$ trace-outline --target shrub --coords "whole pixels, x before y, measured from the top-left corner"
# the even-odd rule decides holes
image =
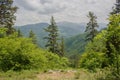
[[[35,44],[33,44],[31,40],[27,38],[19,38],[15,37],[15,33],[14,35],[10,35],[9,37],[0,38],[0,70],[5,71],[12,70],[17,71],[25,69],[47,69],[62,68],[67,66],[68,62],[69,61],[65,58],[60,58],[59,56],[42,49],[38,48]]]

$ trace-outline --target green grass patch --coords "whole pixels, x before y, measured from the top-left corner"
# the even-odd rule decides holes
[[[38,80],[36,76],[38,73],[39,75],[39,71],[33,70],[25,70],[18,72],[10,71],[4,72],[0,72],[0,80]]]

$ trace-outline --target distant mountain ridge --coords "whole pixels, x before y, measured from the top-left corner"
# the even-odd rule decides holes
[[[86,25],[86,23],[79,23],[65,22],[58,22],[57,25],[59,30],[60,36],[64,36],[62,37],[67,38],[74,36],[76,36],[76,35],[84,33]],[[15,26],[16,29],[20,29],[22,33],[26,36],[30,35],[29,34],[29,31],[32,30],[36,35],[39,46],[40,44],[43,48],[45,41],[44,42],[43,37],[47,36],[47,34],[44,30],[44,28],[48,27],[50,25],[47,23],[38,23],[34,24],[30,24],[22,26]],[[107,27],[106,26],[106,24],[102,23],[98,24],[100,25],[100,28],[99,29]]]
[[[68,37],[72,37],[73,36],[84,32],[85,26],[84,27],[85,23],[84,22],[84,26],[82,22],[82,24],[80,23],[81,24],[77,23],[65,22],[60,22],[58,23],[57,24],[59,31],[60,35],[63,36]],[[38,23],[34,24],[30,24],[22,26],[17,26],[14,28],[19,28],[22,32],[26,32],[25,35],[29,33],[26,33],[30,30],[32,30],[36,33],[39,31],[37,30],[41,31],[41,29],[43,33],[44,29],[44,28],[48,27],[49,24],[47,23]]]

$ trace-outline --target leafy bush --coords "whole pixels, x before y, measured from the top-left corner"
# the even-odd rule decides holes
[[[0,38],[0,70],[5,71],[12,70],[19,71],[17,70],[28,69],[36,69],[41,68],[39,69],[53,68],[51,69],[55,68],[59,68],[66,67],[68,62],[69,61],[65,58],[61,58],[58,56],[45,50],[39,48],[34,45],[30,39],[26,38],[19,38],[15,37],[15,33],[14,35],[12,35],[8,37]]]
[[[104,30],[96,36],[93,40],[93,42],[90,42],[87,44],[85,53],[81,56],[80,63],[80,67],[85,68],[91,71],[95,71],[97,68],[101,68],[106,67],[107,63],[107,59],[105,57],[106,48],[105,45],[106,37],[105,39],[106,35],[106,30]]]
[[[80,67],[83,68],[87,69],[91,71],[96,71],[96,69],[101,68],[102,68],[103,61],[106,59],[103,58],[104,54],[102,53],[93,52],[91,53],[84,53],[84,54],[81,59],[80,62]]]
[[[35,46],[32,44],[31,44],[29,40],[24,38],[16,38],[12,39],[12,38],[7,37],[5,38],[0,38],[0,45],[1,43],[0,48],[0,66],[3,71],[6,71],[11,69],[16,70],[26,69],[26,68],[28,69],[31,63],[30,57],[31,57],[30,55],[33,49],[35,49]]]
[[[0,38],[7,36],[6,35],[7,28],[4,28],[0,27]]]

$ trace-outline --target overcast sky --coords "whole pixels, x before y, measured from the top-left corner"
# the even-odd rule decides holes
[[[98,22],[101,23],[106,23],[107,21],[107,20],[109,13],[110,12],[112,11],[112,7],[113,7],[116,0],[13,0],[15,1],[15,5],[19,8],[16,15],[17,17],[16,24],[14,25],[20,25],[33,24],[41,22],[49,22],[51,16],[54,16],[56,21],[56,22],[60,22],[64,21],[73,22],[77,23],[88,22],[88,18],[85,16],[87,15],[89,11],[93,11],[98,18]]]

